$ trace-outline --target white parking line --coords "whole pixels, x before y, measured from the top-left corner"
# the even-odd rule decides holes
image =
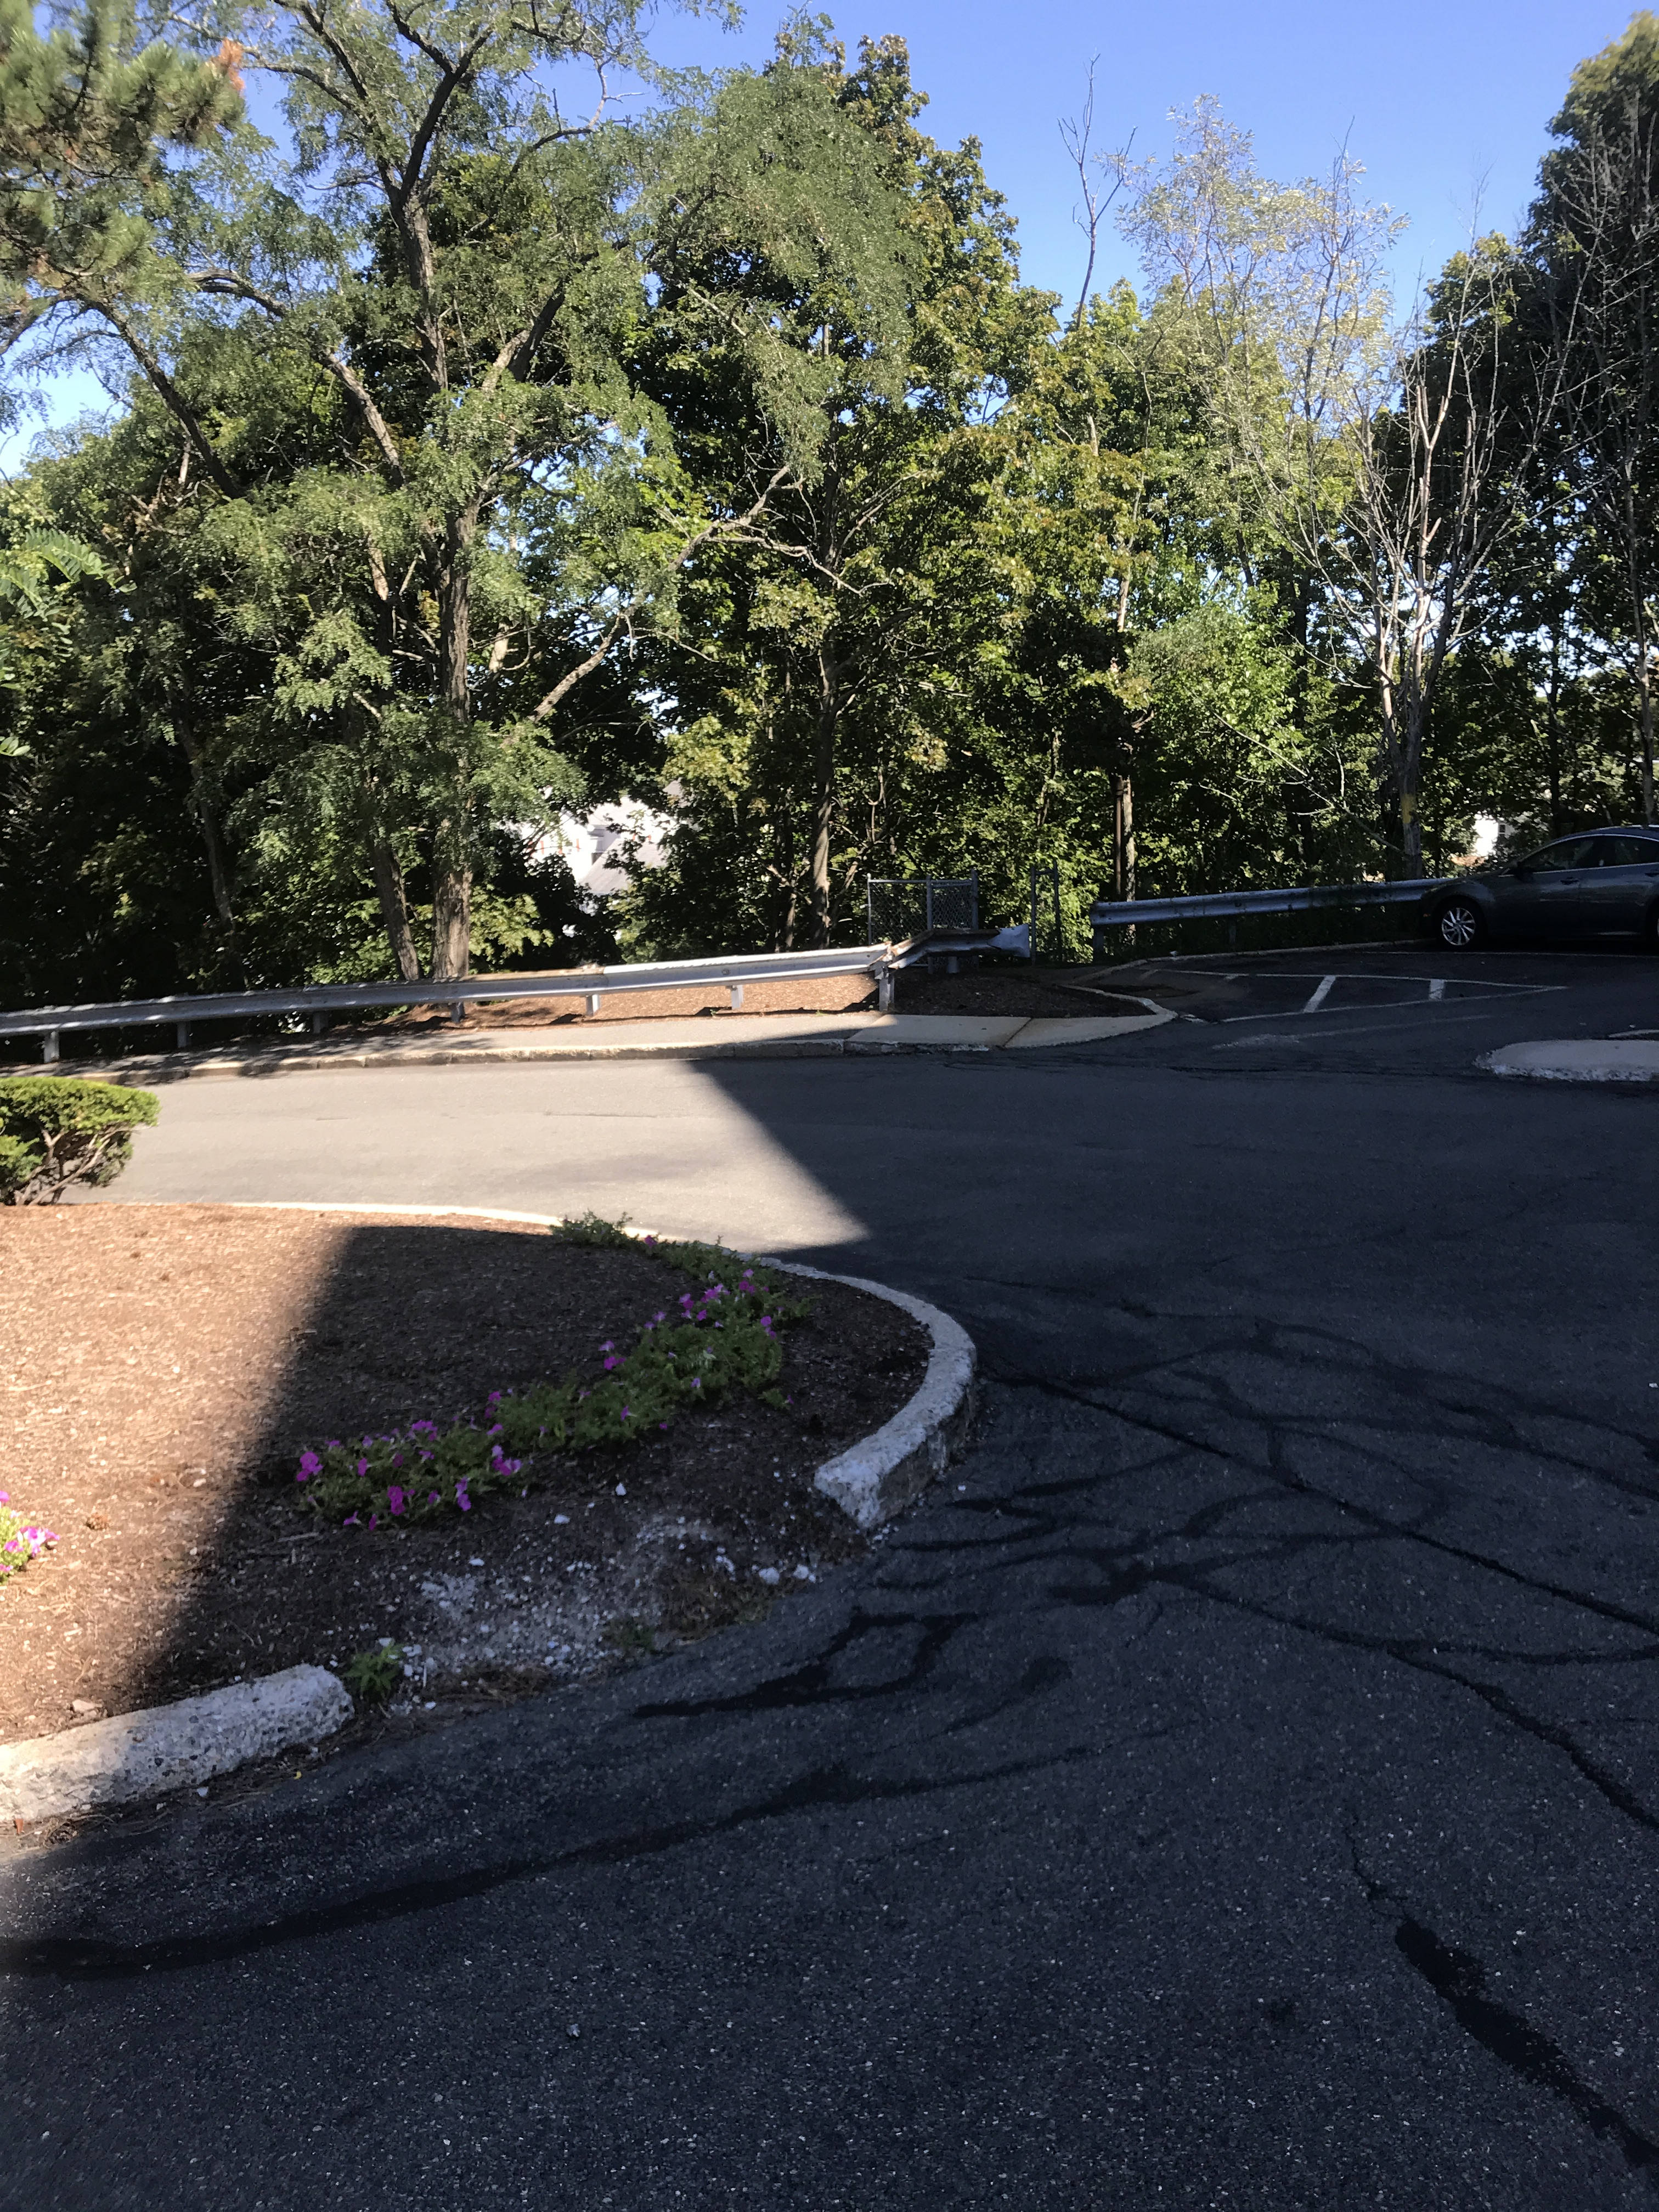
[[[1443,1000],[1446,987],[1446,978],[1435,978],[1430,980],[1428,995],[1431,1003]]]
[[[1308,1000],[1302,1011],[1304,1014],[1315,1012],[1320,1008],[1338,979],[1337,975],[1332,974],[1324,976]]]

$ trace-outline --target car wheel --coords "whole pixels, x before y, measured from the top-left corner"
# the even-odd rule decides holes
[[[1477,906],[1469,899],[1460,897],[1449,900],[1437,909],[1434,931],[1440,943],[1448,949],[1461,951],[1471,949],[1480,943],[1486,933],[1484,918]]]

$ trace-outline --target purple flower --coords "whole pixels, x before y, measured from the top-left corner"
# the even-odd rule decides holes
[[[471,1502],[466,1492],[465,1484],[457,1486],[456,1502],[460,1511],[466,1512],[471,1510]]]
[[[371,1531],[378,1528],[378,1516],[371,1511],[368,1527]]]
[[[350,1516],[345,1517],[342,1526],[361,1525],[359,1516],[355,1510]]]
[[[436,1504],[440,1499],[440,1493],[435,1489],[428,1492],[428,1504]]]
[[[620,1419],[625,1421],[630,1417],[630,1408],[625,1406],[621,1410]]]
[[[620,1363],[614,1355],[606,1358],[603,1363],[604,1369],[608,1371],[617,1367]]]
[[[359,1457],[356,1465],[356,1471],[359,1477],[366,1477],[369,1471],[369,1462],[366,1457]]]
[[[322,1472],[323,1462],[314,1451],[308,1449],[302,1453],[299,1464],[301,1472],[298,1480],[304,1480]]]
[[[390,1510],[394,1516],[401,1514],[404,1510],[405,1493],[399,1486],[390,1486],[387,1493]]]

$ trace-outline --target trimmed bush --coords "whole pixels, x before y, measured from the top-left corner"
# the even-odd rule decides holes
[[[108,1083],[57,1076],[29,1076],[0,1080],[0,1201],[9,1205],[55,1202],[70,1185],[103,1186],[117,1177],[130,1157],[132,1130],[157,1122],[160,1103],[154,1093]]]

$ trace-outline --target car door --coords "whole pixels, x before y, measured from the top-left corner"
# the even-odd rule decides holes
[[[1648,912],[1659,894],[1659,837],[1620,835],[1596,839],[1601,863],[1592,879],[1591,902],[1595,933],[1636,934],[1642,927]]]
[[[1588,933],[1591,926],[1586,884],[1596,867],[1593,839],[1580,837],[1562,841],[1527,857],[1494,884],[1495,921],[1505,933],[1562,938]]]

